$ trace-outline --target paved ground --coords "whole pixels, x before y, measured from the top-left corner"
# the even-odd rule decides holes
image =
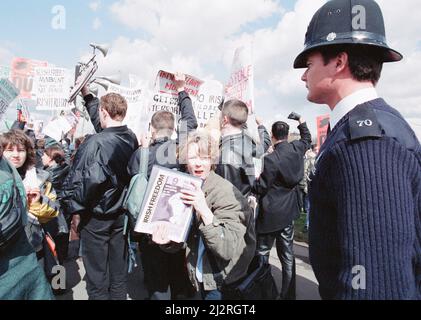
[[[308,260],[308,249],[305,244],[295,243],[297,281],[297,300],[320,300],[317,284],[314,274]],[[67,281],[67,287],[71,289],[64,295],[56,297],[59,300],[87,300],[88,298],[86,291],[86,282],[84,281],[85,271],[81,259],[71,259],[66,263]],[[143,285],[143,273],[140,266],[129,276],[129,299],[134,300],[143,300],[148,296]],[[282,276],[280,263],[277,257],[275,248],[272,248],[270,262],[273,266],[272,272],[279,288]]]

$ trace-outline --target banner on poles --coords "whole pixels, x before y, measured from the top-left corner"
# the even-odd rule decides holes
[[[19,90],[7,79],[0,79],[0,121],[12,102],[19,94]]]
[[[11,64],[10,79],[13,83],[20,91],[20,98],[32,99],[34,69],[37,67],[47,67],[49,62],[33,60],[24,58],[14,58]]]
[[[317,147],[319,151],[320,149],[320,148],[325,141],[327,136],[328,126],[329,126],[330,116],[328,115],[325,115],[317,117]]]
[[[254,113],[254,71],[251,45],[247,45],[239,48],[235,51],[231,74],[229,79],[225,87],[225,101],[236,99],[244,102],[248,106],[250,115]]]
[[[71,84],[71,76],[69,70],[55,67],[38,67],[34,69],[34,76],[33,95],[37,105],[36,110],[66,110],[72,108],[68,101]]]

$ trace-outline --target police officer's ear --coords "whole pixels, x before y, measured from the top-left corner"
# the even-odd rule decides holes
[[[348,53],[344,52],[340,52],[335,59],[336,59],[336,72],[338,73],[342,72],[348,67],[349,59]]]

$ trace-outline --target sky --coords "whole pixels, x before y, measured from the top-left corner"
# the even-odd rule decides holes
[[[305,31],[312,16],[326,0],[88,0],[55,0],[23,1],[1,0],[0,65],[9,65],[12,57],[22,57],[46,61],[57,66],[73,69],[77,62],[86,59],[91,51],[88,43],[107,43],[112,46],[107,58],[99,58],[99,75],[110,75],[120,72],[123,77],[123,83],[128,83],[128,74],[135,74],[146,81],[153,82],[158,70],[179,71],[204,79],[214,79],[224,83],[228,80],[235,48],[251,42],[253,46],[255,77],[255,106],[257,114],[262,117],[267,126],[278,120],[289,122],[295,128],[296,124],[285,119],[292,110],[306,117],[311,131],[315,132],[316,116],[330,113],[328,106],[312,104],[306,100],[307,91],[301,77],[304,70],[294,70],[292,66],[294,59],[303,49]],[[417,0],[377,0],[383,12],[389,46],[401,52],[405,57],[401,63],[385,64],[378,88],[379,94],[405,117],[420,139],[421,135],[421,24],[418,17],[421,13],[421,2]],[[61,21],[63,29],[57,27],[57,15],[64,12],[65,19]]]

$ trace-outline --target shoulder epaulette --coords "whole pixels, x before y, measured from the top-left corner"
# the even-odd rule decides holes
[[[352,110],[349,115],[349,124],[350,140],[356,140],[364,138],[378,138],[382,137],[382,130],[376,114],[372,108],[364,105],[359,105]]]

